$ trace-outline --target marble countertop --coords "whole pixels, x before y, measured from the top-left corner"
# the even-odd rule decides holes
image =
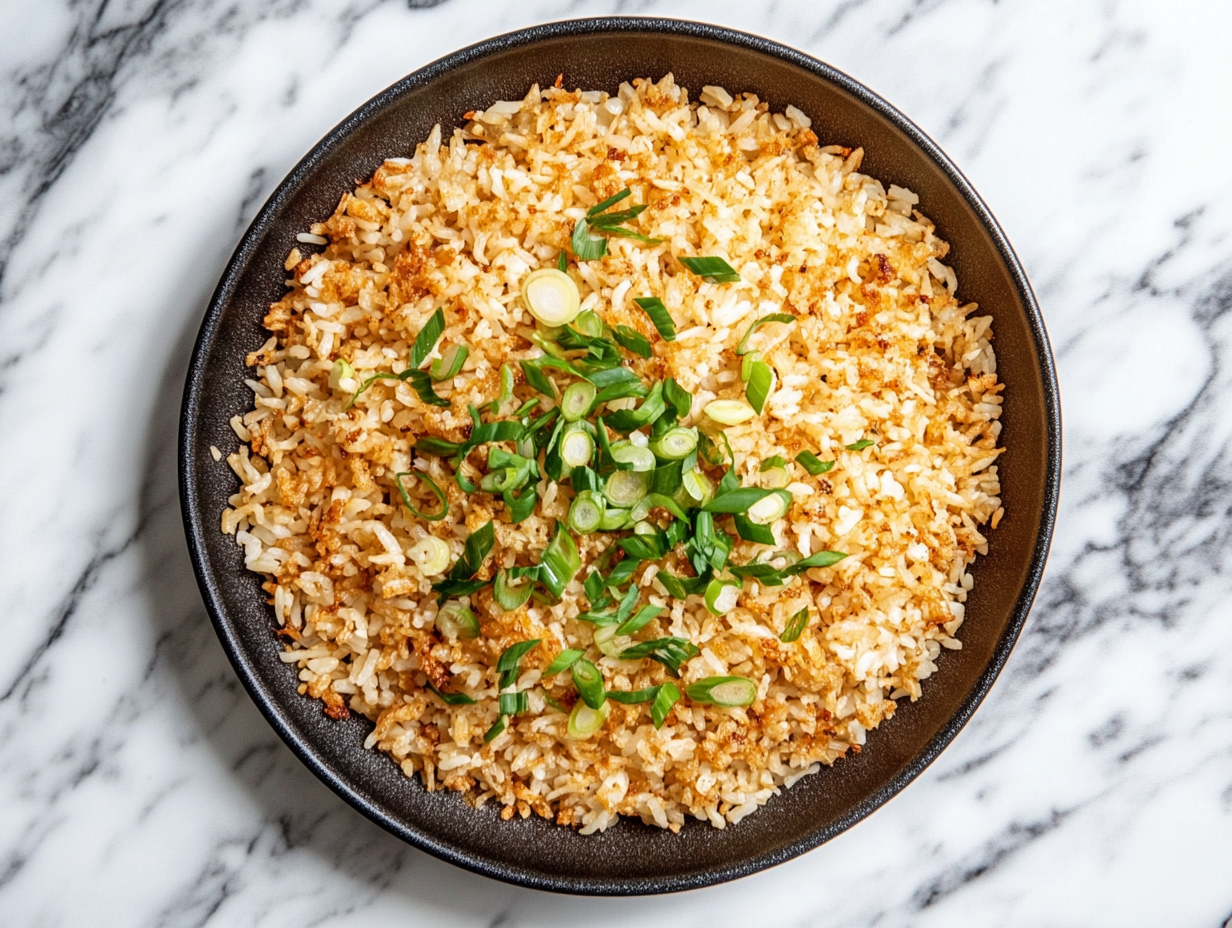
[[[405,1],[5,0],[0,8],[0,316],[0,607],[7,644],[0,654],[0,921],[12,925],[271,926],[292,925],[575,926],[1084,926],[1232,926],[1232,306],[1232,7],[1218,0],[998,2],[987,0],[676,0]],[[592,901],[537,893],[478,878],[401,844],[342,803],[292,756],[244,694],[205,615],[185,549],[176,490],[175,434],[184,370],[206,302],[237,239],[269,192],[310,146],[353,108],[414,68],[471,42],[532,23],[613,12],[708,19],[795,45],[848,72],[901,108],[952,155],[999,217],[1035,283],[1056,351],[1064,400],[1066,457],[1062,512],[1045,582],[1023,636],[993,693],[951,747],[910,787],[869,819],[812,853],[743,881],[675,897]]]

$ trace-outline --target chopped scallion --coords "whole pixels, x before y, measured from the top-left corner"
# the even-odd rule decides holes
[[[714,579],[707,585],[704,596],[706,608],[714,615],[723,617],[737,605],[742,585],[737,581]]]
[[[588,381],[580,381],[571,385],[565,390],[560,403],[561,414],[566,421],[576,421],[587,415],[594,403],[597,391],[595,386]]]
[[[866,438],[845,446],[845,450],[852,451],[860,451],[875,444],[874,440]]]
[[[757,687],[750,679],[737,676],[712,676],[686,686],[685,694],[693,702],[729,707],[741,707],[750,705],[757,699]]]
[[[737,356],[743,356],[749,352],[748,343],[750,338],[758,328],[767,323],[781,323],[788,324],[796,322],[796,316],[786,313],[774,313],[760,318],[751,323],[738,345],[736,351]]]
[[[544,680],[568,669],[576,662],[584,656],[584,650],[578,649],[567,649],[557,655],[542,673],[540,678]]]
[[[618,343],[627,350],[636,355],[643,358],[650,358],[652,354],[650,343],[641,333],[625,325],[617,325],[614,331],[613,336]]]
[[[756,414],[755,410],[743,401],[718,399],[708,403],[704,408],[704,413],[711,419],[724,425],[736,425],[753,418]]]
[[[570,666],[573,681],[583,701],[593,709],[600,709],[606,697],[604,683],[602,674],[594,663],[584,658],[580,658]]]
[[[810,475],[815,476],[825,473],[832,469],[835,465],[837,461],[821,461],[816,455],[809,451],[805,450],[798,453],[795,458],[796,462],[800,464]]]
[[[409,555],[416,565],[422,575],[428,577],[439,575],[448,567],[450,558],[450,548],[447,542],[442,539],[429,535],[421,539],[411,548]]]
[[[631,470],[639,473],[652,471],[656,468],[655,454],[650,448],[638,446],[627,440],[623,440],[612,443],[610,453],[613,460],[618,463],[625,463],[631,465]]]
[[[741,281],[740,275],[721,257],[709,256],[705,257],[678,257],[679,262],[693,273],[701,277],[708,283],[732,283]]]
[[[568,274],[556,268],[544,268],[533,272],[526,277],[521,286],[522,301],[533,317],[547,326],[560,326],[572,322],[579,312],[580,297],[577,285]]]
[[[752,364],[746,388],[746,399],[755,412],[760,415],[763,411],[767,400],[774,389],[776,378],[774,370],[765,361],[757,361]]]
[[[662,338],[666,341],[673,341],[676,337],[676,329],[672,318],[661,299],[654,297],[638,297],[633,300],[649,317]]]
[[[696,428],[673,427],[649,445],[650,449],[657,458],[671,461],[682,460],[697,448],[698,442],[698,432]]]
[[[534,588],[533,578],[524,578],[521,583],[517,585],[507,570],[502,570],[497,573],[494,583],[494,598],[503,610],[508,612],[517,610],[529,600]]]
[[[632,639],[627,636],[616,636],[616,625],[605,625],[595,629],[594,636],[594,644],[605,656],[615,659],[619,659],[624,651],[632,644]]]
[[[791,643],[799,639],[809,621],[809,611],[807,605],[794,614],[788,622],[780,636],[780,640],[785,643]]]
[[[536,647],[542,639],[531,639],[519,642],[505,649],[498,660],[496,669],[500,675],[500,688],[504,689],[515,684],[519,673],[520,663],[524,656]]]
[[[606,509],[605,500],[601,494],[591,491],[583,491],[576,496],[570,506],[567,518],[568,525],[571,529],[581,534],[589,534],[599,529]]]
[[[439,359],[433,361],[429,368],[430,379],[435,382],[441,382],[451,379],[459,373],[469,354],[469,347],[460,343],[455,343],[446,350]]]
[[[681,694],[677,686],[672,681],[666,681],[661,685],[652,705],[651,711],[652,721],[656,730],[661,728],[673,706],[680,700]]]
[[[564,464],[570,468],[588,465],[594,455],[595,443],[585,423],[575,422],[564,429],[560,441],[560,457]]]
[[[585,740],[593,735],[602,728],[608,716],[609,708],[606,702],[598,709],[593,709],[580,699],[574,706],[569,718],[567,726],[567,737],[573,740]]]
[[[627,509],[633,506],[647,494],[650,481],[648,472],[617,470],[609,476],[602,491],[610,506],[621,509]]]
[[[451,602],[443,606],[438,611],[435,624],[437,629],[449,639],[454,640],[461,638],[474,638],[478,636],[480,630],[478,620],[472,611],[461,603]]]
[[[409,471],[395,474],[395,483],[404,504],[414,516],[429,521],[437,521],[442,519],[448,514],[449,508],[445,493],[427,474],[421,471]],[[440,512],[433,514],[426,514],[422,512],[413,505],[402,481],[403,478],[412,474],[423,482],[430,488],[441,504]]]

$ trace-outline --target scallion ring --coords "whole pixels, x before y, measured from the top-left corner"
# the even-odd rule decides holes
[[[752,370],[752,365],[763,360],[763,354],[759,351],[751,351],[743,357],[741,365],[741,381],[745,383],[749,381]]]
[[[658,529],[653,525],[645,521],[635,521],[633,527],[633,531],[635,535],[644,536],[654,536],[658,534]]]
[[[685,472],[682,476],[682,482],[683,488],[690,498],[700,506],[704,506],[713,498],[714,492],[713,482],[701,471],[695,467]]]
[[[504,467],[486,474],[480,481],[480,489],[485,492],[498,494],[514,488],[518,483],[523,474],[521,469],[514,467]]]
[[[587,415],[594,402],[597,391],[594,385],[588,381],[579,381],[569,386],[562,396],[560,404],[561,413],[565,420],[571,422],[581,419]]]
[[[755,361],[750,367],[750,374],[746,388],[746,399],[755,412],[760,415],[764,410],[766,401],[775,388],[776,376],[772,367],[763,361]]]
[[[583,423],[574,423],[565,429],[561,437],[559,448],[561,460],[570,468],[584,466],[590,462],[594,454],[595,448],[595,441]]]
[[[632,637],[616,634],[617,625],[605,625],[595,629],[593,638],[595,646],[607,657],[619,659],[622,652],[633,644]]]
[[[603,493],[609,504],[617,508],[628,509],[645,497],[649,489],[650,475],[646,472],[617,470],[613,472],[608,478],[603,488]]]
[[[409,555],[423,576],[428,577],[435,576],[443,573],[450,564],[451,558],[450,546],[443,540],[430,535],[419,540],[410,550]]]
[[[339,359],[332,368],[329,380],[330,390],[341,390],[348,393],[353,393],[358,386],[355,371],[347,360]]]
[[[521,295],[524,305],[537,320],[548,326],[565,325],[573,321],[578,314],[580,305],[580,295],[577,286],[568,274],[554,268],[545,268],[533,272],[526,277],[521,286]]]
[[[644,473],[653,471],[657,463],[654,452],[648,447],[636,444],[631,440],[622,440],[611,444],[611,457],[615,462],[631,464],[634,472]]]
[[[708,403],[704,408],[704,413],[711,419],[724,425],[736,425],[753,418],[756,414],[755,410],[745,402],[737,400],[719,399]]]
[[[688,685],[685,689],[685,695],[693,702],[729,707],[749,706],[757,699],[757,687],[750,679],[737,676],[712,676]]]
[[[591,491],[583,491],[576,496],[570,506],[567,518],[567,523],[572,530],[582,534],[589,534],[599,529],[606,510],[605,499],[601,494]]]
[[[436,619],[436,628],[453,641],[460,638],[476,638],[480,632],[478,620],[472,611],[463,604],[456,602],[450,602],[441,607],[438,611]]]
[[[736,581],[715,579],[710,581],[705,590],[704,598],[707,609],[715,616],[724,616],[737,605],[742,585]]]
[[[651,711],[652,721],[656,729],[660,729],[664,723],[671,709],[681,697],[680,689],[671,681],[666,681],[661,685],[652,705]]]
[[[573,740],[585,740],[593,735],[602,728],[607,719],[609,712],[609,706],[605,701],[599,709],[593,709],[580,699],[575,705],[569,717],[566,736]]]
[[[778,489],[752,505],[747,509],[747,517],[756,524],[767,525],[783,517],[792,503],[792,496],[787,490]]]
[[[602,674],[594,663],[582,657],[572,664],[570,668],[574,683],[583,701],[593,709],[599,709],[607,698]]]
[[[650,449],[658,459],[671,461],[682,460],[697,448],[698,442],[698,432],[696,428],[675,427],[670,429],[650,444]]]
[[[628,528],[632,523],[630,509],[618,508],[608,508],[603,512],[599,526],[600,531],[618,531]]]
[[[533,591],[534,584],[531,579],[523,579],[520,584],[515,584],[506,570],[502,570],[497,573],[494,583],[494,597],[502,609],[507,612],[514,611],[518,609],[528,601]]]

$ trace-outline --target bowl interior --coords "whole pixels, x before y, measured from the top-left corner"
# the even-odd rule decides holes
[[[694,887],[745,875],[811,848],[859,820],[902,788],[947,744],[977,705],[1006,659],[1034,594],[1050,537],[1059,470],[1059,420],[1050,353],[1029,286],[991,217],[949,161],[909,123],[859,84],[807,57],[754,37],[696,24],[645,20],[593,20],[539,27],[469,48],[412,75],[365,105],[329,135],[290,175],[255,220],[231,261],[207,314],[188,379],[181,439],[182,497],[190,545],[207,605],[240,676],[275,728],[314,771],[360,811],[417,846],[488,875],[546,889],[599,893],[659,892]],[[951,247],[962,296],[993,315],[1000,376],[1005,383],[1001,474],[1006,515],[974,569],[976,583],[962,631],[963,650],[945,654],[919,702],[905,705],[869,737],[865,751],[803,780],[736,826],[720,831],[693,821],[677,836],[630,820],[589,838],[534,817],[500,823],[496,808],[472,809],[455,792],[428,793],[384,756],[362,750],[367,721],[331,722],[316,701],[298,696],[295,671],[281,663],[259,578],[244,569],[241,550],[218,530],[221,511],[238,484],[228,468],[211,460],[211,444],[229,453],[238,445],[228,420],[251,407],[243,357],[267,339],[260,323],[268,304],[283,295],[283,261],[299,232],[330,214],[342,193],[373,172],[385,157],[406,156],[439,122],[447,131],[496,99],[520,99],[532,83],[551,84],[563,72],[565,86],[616,91],[620,81],[670,73],[695,96],[705,83],[756,93],[776,111],[791,103],[810,115],[822,142],[865,147],[865,173],[913,189]]]

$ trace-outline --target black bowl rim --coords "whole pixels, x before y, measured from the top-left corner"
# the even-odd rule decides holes
[[[908,785],[947,747],[981,703],[1007,661],[1024,624],[1041,582],[1055,524],[1061,477],[1061,411],[1055,366],[1044,322],[1028,278],[997,220],[960,170],[928,135],[888,102],[850,76],[798,50],[755,35],[712,24],[670,18],[617,16],[574,19],[541,24],[490,38],[432,62],[391,85],[351,113],[312,148],[278,186],[251,223],[234,252],[209,303],[192,353],[182,404],[179,437],[179,489],[183,520],[193,567],[210,619],[240,680],[268,722],[303,763],[345,802],[386,830],[418,848],[472,872],[525,887],[556,892],[595,895],[643,895],[699,888],[743,877],[794,858],[822,844],[866,817]],[[1026,577],[1007,626],[984,671],[960,707],[927,746],[893,779],[865,798],[849,815],[777,850],[684,875],[665,878],[582,878],[553,876],[473,854],[395,819],[335,774],[323,762],[319,755],[290,729],[276,700],[262,686],[236,637],[206,564],[204,532],[210,529],[195,516],[198,476],[190,443],[197,426],[208,349],[220,325],[222,313],[259,241],[298,183],[358,126],[408,91],[439,78],[455,68],[496,53],[555,37],[613,33],[654,33],[718,41],[778,58],[830,82],[879,113],[907,136],[950,180],[991,238],[1025,310],[1043,383],[1047,432],[1046,479],[1038,537]]]

